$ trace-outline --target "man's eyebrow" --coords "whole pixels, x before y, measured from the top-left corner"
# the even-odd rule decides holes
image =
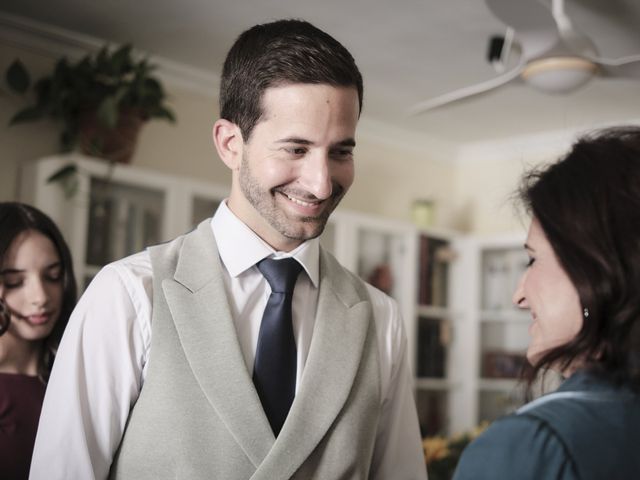
[[[356,143],[354,139],[352,138],[348,138],[337,143],[336,145],[338,145],[348,147],[355,147],[356,145]]]
[[[313,145],[312,141],[306,139],[295,137],[287,137],[282,139],[277,140],[276,143],[286,143],[302,145]],[[356,141],[352,138],[348,138],[338,142],[334,146],[356,147]]]
[[[525,242],[524,247],[525,249],[530,251],[534,251],[536,250],[531,247],[531,246],[526,243]]]
[[[276,143],[290,143],[304,145],[312,145],[313,143],[312,141],[300,138],[294,137],[288,137],[276,141]]]

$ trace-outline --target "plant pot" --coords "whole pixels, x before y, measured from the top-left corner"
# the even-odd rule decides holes
[[[120,112],[118,122],[114,128],[105,127],[98,119],[95,111],[88,111],[80,115],[79,140],[80,150],[87,155],[99,157],[115,162],[129,164],[134,153],[140,129],[145,120],[135,109],[128,109]]]

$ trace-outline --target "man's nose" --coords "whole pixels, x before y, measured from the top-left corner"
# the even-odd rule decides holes
[[[329,156],[327,152],[314,152],[314,155],[307,158],[300,173],[299,181],[302,187],[309,193],[313,195],[318,199],[323,200],[331,196],[333,187],[332,182]]]

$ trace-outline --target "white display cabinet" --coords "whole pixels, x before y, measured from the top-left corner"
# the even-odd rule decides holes
[[[531,317],[528,311],[518,309],[512,302],[512,297],[520,277],[526,268],[528,259],[524,249],[525,231],[521,233],[487,237],[471,237],[467,239],[465,258],[467,262],[464,273],[470,280],[466,287],[469,322],[466,351],[469,364],[464,371],[465,396],[469,398],[468,422],[475,424],[485,421],[491,421],[511,412],[524,403],[524,390],[518,379],[521,370],[526,364],[526,351],[529,340],[528,329]]]
[[[415,377],[416,401],[423,435],[446,434],[462,428],[455,413],[456,408],[464,408],[459,372],[455,370],[460,363],[460,336],[465,334],[461,328],[462,313],[455,308],[456,278],[460,275],[458,250],[459,234],[440,230],[422,230],[409,223],[390,220],[358,213],[337,211],[332,217],[321,239],[322,244],[334,253],[341,263],[365,280],[397,300],[405,324],[408,340],[408,354]]]
[[[90,280],[104,264],[142,250],[147,246],[171,239],[193,228],[199,221],[212,215],[219,203],[229,193],[227,188],[200,181],[178,177],[139,167],[116,164],[79,155],[61,155],[44,158],[24,165],[21,171],[19,195],[20,199],[37,207],[49,215],[63,231],[73,254],[74,269],[80,290],[84,289]],[[75,165],[77,171],[70,180],[76,183],[75,191],[69,196],[60,182],[47,182],[51,175],[67,165]]]

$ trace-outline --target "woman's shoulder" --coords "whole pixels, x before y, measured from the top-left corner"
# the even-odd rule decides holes
[[[513,414],[496,421],[479,437],[466,448],[456,471],[455,480],[477,479],[507,479],[511,478],[528,479],[577,479],[574,461],[558,434],[545,422],[533,416]]]

